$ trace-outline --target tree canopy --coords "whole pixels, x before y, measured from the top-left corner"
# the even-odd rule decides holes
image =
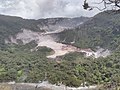
[[[108,5],[114,7],[116,7],[118,10],[120,7],[120,0],[101,0],[103,1],[96,3],[99,4],[104,4],[104,7],[101,9],[97,7],[91,6],[90,7],[87,1],[88,0],[84,0],[84,3],[83,8],[86,9],[92,10],[92,9],[96,8],[100,10],[105,10],[106,9]]]

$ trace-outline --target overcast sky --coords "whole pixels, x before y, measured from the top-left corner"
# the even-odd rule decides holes
[[[72,17],[89,16],[93,16],[99,12],[99,10],[95,9],[91,11],[84,10],[82,6],[83,4],[83,0],[0,0],[0,14],[3,14],[15,16],[19,16],[24,18],[35,19],[43,18],[60,17]],[[102,0],[88,0],[89,3],[90,1],[90,5],[93,5],[94,2],[100,1]]]

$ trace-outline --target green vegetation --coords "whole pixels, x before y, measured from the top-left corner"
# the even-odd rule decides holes
[[[120,15],[119,11],[117,12],[111,11],[108,11],[100,13],[99,14],[95,16],[91,19],[86,22],[81,26],[75,29],[69,30],[67,30],[58,34],[58,35],[61,40],[61,42],[65,41],[65,43],[69,43],[75,40],[75,41],[74,45],[82,48],[86,48],[90,47],[91,48],[96,48],[94,47],[98,46],[112,50],[119,50],[120,48]]]
[[[8,16],[0,15],[0,49],[4,49],[6,47],[5,43],[5,39],[9,37],[10,36],[15,36],[15,34],[19,33],[17,32],[22,32],[21,28],[22,29],[26,29],[36,31],[43,31],[38,28],[40,27],[38,27],[36,22],[34,21],[36,20],[27,20],[17,17],[12,17]]]
[[[87,82],[88,85],[109,83],[120,83],[120,60],[120,52],[116,52],[112,55],[106,58],[92,59],[94,58],[87,58],[83,57],[83,55],[79,53],[72,53],[68,54],[63,57],[59,57],[63,60],[58,63],[53,60],[48,60],[46,57],[47,54],[52,52],[51,51],[50,49],[46,50],[47,48],[41,49],[41,48],[37,51],[30,52],[29,50],[23,50],[18,48],[18,46],[12,46],[12,47],[5,51],[0,51],[0,82],[10,81],[23,82],[38,82],[43,80],[46,78],[51,83],[55,83],[57,84],[61,82],[66,85],[71,86],[80,86],[82,83]],[[44,53],[43,54],[43,50],[45,50]]]
[[[31,51],[33,52],[29,51],[34,48],[37,44],[33,41],[25,45],[13,45],[15,44],[8,45],[4,43],[4,39],[21,31],[21,27],[22,28],[30,29],[35,31],[39,31],[39,27],[38,29],[37,24],[38,23],[33,20],[26,20],[19,18],[12,18],[1,16],[0,17],[0,48],[1,46],[0,53],[0,82],[14,81],[19,82],[37,82],[45,80],[47,80],[51,83],[55,83],[57,84],[62,82],[64,84],[68,86],[73,86],[77,87],[86,82],[87,85],[101,84],[105,85],[107,84],[119,86],[120,82],[120,29],[120,14],[118,13],[113,14],[112,11],[108,11],[99,14],[92,18],[92,19],[85,23],[81,26],[75,29],[71,30],[65,30],[64,32],[57,34],[56,35],[60,38],[60,42],[71,44],[69,43],[75,40],[75,41],[74,45],[78,47],[85,48],[90,48],[95,49],[96,46],[100,46],[104,48],[107,48],[113,51],[112,55],[107,57],[108,58],[101,58],[95,59],[91,57],[92,58],[86,58],[80,53],[71,53],[64,56],[59,57],[60,61],[47,59],[46,56],[54,52],[50,49],[45,47],[39,47],[37,51]]]

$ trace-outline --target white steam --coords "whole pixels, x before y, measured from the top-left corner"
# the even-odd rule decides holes
[[[98,10],[87,11],[83,9],[82,5],[84,0],[0,0],[0,13],[3,14],[11,15],[16,16],[20,16],[24,18],[32,18],[36,19],[43,18],[60,17],[73,17],[88,16],[92,16],[99,12]],[[90,2],[94,2],[96,0],[87,0]]]

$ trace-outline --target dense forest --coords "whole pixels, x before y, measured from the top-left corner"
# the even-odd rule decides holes
[[[58,34],[59,38],[60,36],[61,42],[65,39],[65,43],[69,43],[75,40],[75,41],[74,45],[80,47],[85,48],[89,47],[92,48],[96,48],[94,47],[98,46],[112,50],[116,50],[120,49],[120,14],[118,10],[118,12],[114,11],[105,11],[103,12],[98,14],[91,19],[86,22],[81,26],[71,30],[65,30],[65,31]]]
[[[64,84],[68,86],[73,86],[78,87],[82,84],[91,85],[104,85],[108,84],[112,85],[119,86],[120,82],[120,28],[120,13],[118,12],[110,11],[106,11],[97,15],[91,19],[86,22],[81,26],[71,30],[66,30],[56,35],[60,38],[60,42],[70,44],[74,39],[75,41],[76,42],[72,45],[82,48],[89,48],[96,49],[97,46],[108,49],[112,51],[111,55],[105,58],[100,57],[96,59],[92,57],[87,58],[81,53],[76,53],[78,52],[66,54],[65,56],[62,56],[55,60],[46,58],[46,56],[52,53],[54,51],[49,48],[45,47],[39,47],[37,51],[30,52],[32,51],[29,50],[33,48],[38,45],[33,41],[25,45],[5,44],[4,39],[10,35],[14,35],[22,30],[21,29],[21,28],[25,28],[36,31],[41,31],[37,26],[37,22],[34,21],[36,20],[25,20],[21,18],[12,18],[6,17],[6,19],[2,21],[3,17],[2,15],[0,18],[0,71],[0,82],[16,81],[17,82],[37,82],[45,80],[48,80],[49,82],[54,84],[54,83],[58,84],[62,82]]]
[[[83,55],[79,53],[72,53],[68,54],[63,57],[60,58],[63,59],[59,61],[49,60],[46,57],[46,55],[51,53],[52,50],[45,47],[39,48],[40,49],[36,52],[30,52],[28,49],[24,50],[25,46],[23,46],[19,48],[19,46],[12,46],[5,51],[0,51],[0,81],[3,82],[11,81],[22,82],[37,82],[45,80],[45,79],[52,83],[56,83],[57,84],[62,82],[64,84],[68,86],[73,86],[77,87],[81,85],[82,83],[87,82],[87,85],[100,84],[105,84],[109,82],[109,83],[116,84],[116,83],[119,84],[120,82],[120,60],[119,62],[120,56],[120,52],[116,52],[112,55],[106,58],[97,58],[99,59],[87,58],[83,57]]]

